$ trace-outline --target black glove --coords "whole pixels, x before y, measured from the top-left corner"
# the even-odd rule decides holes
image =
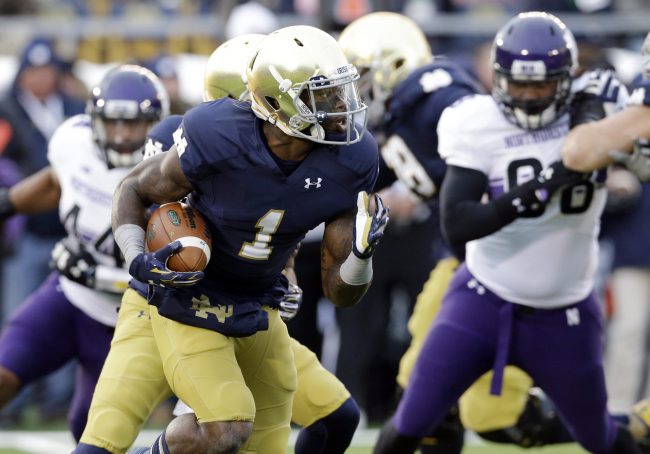
[[[353,239],[352,250],[355,255],[362,259],[367,259],[371,257],[376,247],[383,235],[387,224],[389,220],[389,208],[384,206],[383,202],[378,194],[374,194],[375,204],[375,213],[371,215],[369,212],[369,204],[370,200],[368,194],[364,191],[360,191],[357,197],[357,211],[353,228]]]
[[[606,116],[606,106],[614,107],[617,104],[621,85],[620,81],[616,78],[616,74],[612,71],[599,69],[586,72],[576,82],[577,85],[584,85],[581,89],[573,95],[570,108],[570,127],[599,120]]]
[[[573,96],[570,108],[570,128],[573,128],[578,125],[595,121],[605,118],[606,114],[604,106],[605,101],[598,96],[587,92],[580,92]]]
[[[15,209],[12,204],[9,198],[9,188],[5,187],[0,187],[0,223],[12,216],[15,212]]]
[[[293,284],[289,282],[288,290],[284,297],[280,303],[280,316],[285,322],[295,317],[299,310],[302,303],[303,295],[302,289],[297,285]]]
[[[90,288],[95,288],[95,273],[97,264],[95,260],[82,244],[73,238],[67,237],[57,243],[52,251],[50,266],[64,276],[73,281]]]
[[[554,192],[563,186],[580,182],[588,178],[589,174],[577,172],[566,168],[561,161],[556,161],[550,166],[543,170],[536,177],[521,185],[513,187],[506,193],[495,199],[495,207],[499,216],[504,220],[511,221],[518,217],[534,217],[541,216],[545,210],[546,205],[551,198]]]
[[[643,182],[650,182],[650,141],[643,139],[637,139],[634,144],[634,148],[632,153],[627,153],[619,151],[612,151],[608,154],[613,158],[615,162],[622,164],[639,178]]]
[[[177,287],[189,286],[195,284],[204,277],[204,273],[200,271],[179,272],[171,270],[167,267],[167,261],[171,255],[180,251],[183,246],[179,241],[174,241],[156,251],[147,253],[141,253],[134,258],[129,268],[129,274],[141,282],[147,283],[162,287],[168,286]]]

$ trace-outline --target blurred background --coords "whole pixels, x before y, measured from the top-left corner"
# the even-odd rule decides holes
[[[630,83],[642,67],[639,48],[650,27],[650,0],[274,0],[245,2],[233,0],[123,0],[0,0],[0,112],[17,85],[45,99],[49,92],[59,92],[80,112],[90,90],[115,63],[136,62],[149,67],[163,80],[171,96],[173,113],[181,113],[201,101],[204,65],[212,51],[224,40],[246,33],[266,33],[284,26],[298,24],[316,25],[336,36],[350,21],[371,11],[395,11],[412,17],[426,33],[435,55],[443,54],[461,63],[489,88],[490,74],[486,64],[491,41],[498,28],[519,11],[542,10],[555,13],[568,25],[579,41],[582,67],[613,67],[623,82]],[[289,325],[291,334],[318,354],[326,367],[342,378],[363,410],[365,423],[382,423],[394,407],[395,377],[398,361],[410,341],[406,326],[415,299],[409,285],[418,290],[430,269],[421,269],[415,282],[406,283],[396,273],[409,259],[407,247],[400,263],[378,257],[376,265],[387,269],[383,302],[363,302],[362,310],[381,311],[387,315],[377,320],[380,338],[360,328],[357,333],[341,338],[336,310],[321,298],[318,287],[318,236],[313,243],[305,243],[298,264],[298,282],[305,282],[305,307]],[[63,235],[55,215],[48,218],[14,217],[1,234],[0,263],[4,271],[0,280],[0,323],[45,279],[51,245]],[[25,390],[21,397],[0,412],[0,428],[65,426],[65,417],[72,390],[74,368],[72,364],[51,377]],[[5,124],[12,120],[10,110],[0,115],[0,185],[8,186],[44,167],[43,155],[37,157],[31,137],[19,137],[20,147]],[[604,312],[611,314],[616,310],[608,280],[616,266],[631,266],[650,273],[650,244],[636,239],[631,246],[641,258],[623,264],[615,249],[629,247],[604,229],[601,280]],[[626,228],[629,212],[639,213],[639,198],[645,189],[623,182],[610,211],[614,230]],[[640,366],[626,398],[632,402],[647,393],[648,333],[650,309],[638,320],[645,347],[633,353]],[[36,125],[43,134],[40,147],[66,114],[42,112],[29,119],[23,128],[13,128],[13,134],[20,135]],[[368,336],[373,336],[372,346],[351,361],[341,360],[339,352],[352,349]],[[400,245],[408,245],[407,227],[396,221],[391,227]],[[645,235],[650,231],[650,210],[634,222]],[[169,416],[169,405],[154,416],[163,424]],[[431,267],[436,259],[433,251],[427,261]],[[650,296],[638,304],[650,307]]]

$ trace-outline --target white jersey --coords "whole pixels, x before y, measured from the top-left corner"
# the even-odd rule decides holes
[[[48,158],[61,186],[61,195],[59,205],[59,213],[68,235],[77,239],[95,259],[98,264],[103,265],[122,278],[124,282],[128,282],[128,272],[122,268],[122,261],[119,250],[115,244],[111,228],[111,210],[113,194],[118,184],[131,169],[123,168],[108,169],[99,149],[93,140],[89,115],[77,115],[64,122],[56,131],[49,143]],[[107,293],[88,288],[61,276],[60,283],[62,290],[70,302],[92,318],[108,326],[115,326],[120,295]]]
[[[486,287],[505,300],[538,308],[553,308],[575,303],[585,298],[592,289],[597,262],[599,221],[606,200],[605,175],[601,172],[589,181],[560,189],[553,195],[541,217],[520,218],[496,232],[485,237],[469,242],[466,247],[466,261],[468,269]],[[439,152],[447,164],[477,170],[487,175],[489,183],[488,196],[495,198],[513,186],[529,180],[542,169],[561,159],[561,148],[569,128],[568,113],[546,128],[533,131],[524,130],[509,122],[501,112],[495,100],[489,95],[478,95],[464,99],[444,112],[438,125]]]

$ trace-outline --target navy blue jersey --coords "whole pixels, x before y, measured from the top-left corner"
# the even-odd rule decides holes
[[[286,280],[281,273],[289,257],[307,231],[346,212],[356,209],[357,192],[372,190],[378,173],[378,155],[376,141],[367,133],[361,142],[347,146],[316,145],[294,171],[288,176],[281,171],[267,146],[262,130],[263,122],[254,115],[248,103],[224,99],[201,104],[185,114],[181,126],[173,132],[173,122],[165,122],[167,129],[163,134],[173,134],[182,169],[193,189],[188,202],[205,217],[212,232],[212,253],[203,280],[189,289],[194,298],[205,295],[212,305],[232,304],[238,306],[234,310],[252,311],[251,304],[277,306],[286,289]],[[186,289],[156,289],[159,309],[161,300],[185,298]],[[173,314],[179,321],[186,322],[181,315]],[[163,127],[162,122],[156,129],[160,131]],[[238,332],[225,332],[237,336]]]
[[[169,150],[174,143],[173,134],[180,125],[183,117],[180,115],[170,115],[152,127],[148,134],[145,143],[144,160],[152,156]]]
[[[423,199],[428,199],[434,196],[442,181],[446,167],[437,151],[438,145],[437,125],[443,110],[465,96],[481,92],[479,85],[458,65],[444,59],[435,61],[412,72],[393,92],[386,121],[382,132],[387,139],[381,150],[382,156],[388,166],[394,170],[398,178]]]
[[[633,105],[644,105],[650,107],[650,77],[644,76],[644,74],[640,74],[636,76],[631,85],[632,91],[628,104]]]

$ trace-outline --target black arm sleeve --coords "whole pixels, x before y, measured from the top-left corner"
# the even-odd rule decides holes
[[[516,211],[510,208],[512,199],[511,195],[507,193],[487,203],[481,203],[481,199],[487,188],[487,176],[480,171],[449,165],[442,185],[440,197],[442,230],[446,240],[455,249],[461,247],[466,242],[486,236],[497,231],[514,220],[517,216]]]

